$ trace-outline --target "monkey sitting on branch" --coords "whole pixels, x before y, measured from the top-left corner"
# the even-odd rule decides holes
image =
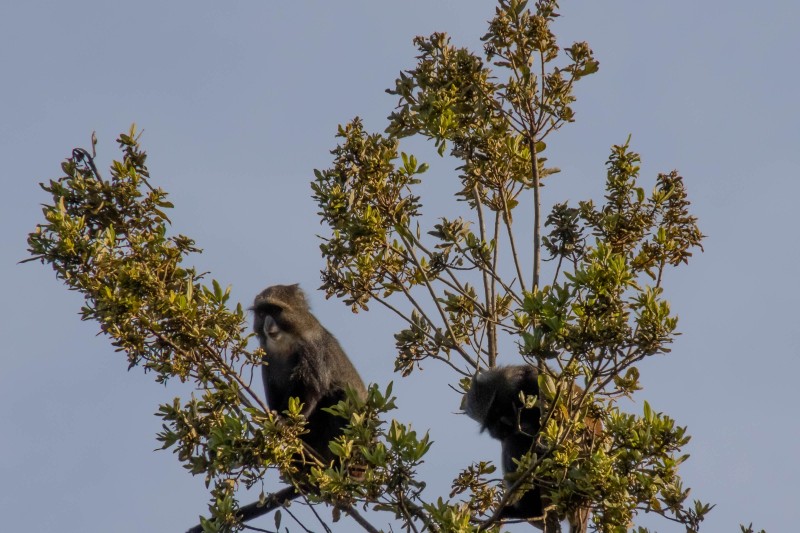
[[[329,442],[340,436],[348,421],[324,410],[346,399],[346,389],[353,389],[361,400],[366,399],[366,388],[354,366],[334,336],[324,328],[311,312],[304,294],[298,284],[270,286],[257,295],[251,309],[254,313],[254,331],[265,354],[263,361],[262,372],[268,407],[279,414],[288,409],[290,397],[298,398],[303,405],[301,413],[307,421],[307,432],[300,437],[323,461],[330,462],[335,458],[329,447]],[[298,496],[298,491],[293,487],[288,487],[275,493],[263,503],[256,502],[240,507],[237,513],[243,523],[268,513]],[[202,526],[195,526],[186,533],[202,532]]]
[[[270,286],[256,297],[252,309],[254,313],[254,331],[265,354],[262,374],[269,408],[280,413],[288,409],[289,397],[298,398],[303,404],[302,413],[306,419],[308,432],[300,438],[328,462],[334,458],[327,444],[340,435],[348,421],[323,410],[335,405],[346,398],[346,388],[353,389],[362,400],[366,398],[366,388],[354,366],[334,336],[322,326],[310,310],[304,294],[298,284]]]
[[[490,436],[501,442],[501,464],[504,475],[515,472],[517,468],[515,461],[533,449],[540,429],[540,410],[538,406],[526,408],[520,395],[537,398],[539,390],[537,369],[529,365],[515,365],[487,369],[480,372],[473,378],[469,389],[462,399],[461,408],[467,415],[481,425],[481,431],[488,430]],[[546,501],[539,487],[534,486],[513,503],[506,505],[501,511],[500,518],[527,520],[542,530]],[[587,507],[580,506],[566,516],[570,524],[570,533],[586,533],[588,525],[589,511]],[[599,422],[587,419],[590,433],[600,432]],[[506,479],[506,488],[513,485]]]

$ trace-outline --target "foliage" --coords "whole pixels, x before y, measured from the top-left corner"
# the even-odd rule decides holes
[[[203,531],[227,531],[241,529],[235,492],[239,486],[251,487],[262,482],[268,469],[277,468],[288,483],[297,487],[314,486],[314,491],[303,490],[310,502],[326,502],[347,513],[360,517],[353,503],[368,500],[374,508],[392,509],[398,500],[413,502],[422,485],[415,478],[415,469],[430,446],[429,440],[396,421],[384,422],[386,413],[396,408],[390,387],[383,393],[374,385],[363,403],[353,396],[334,410],[351,422],[346,434],[330,446],[341,462],[326,465],[298,439],[305,427],[299,402],[294,402],[286,413],[271,413],[246,378],[253,366],[261,364],[261,351],[248,351],[244,309],[239,305],[232,311],[227,306],[230,291],[212,279],[210,286],[203,284],[204,276],[181,265],[190,254],[198,251],[192,240],[181,235],[169,237],[166,192],[152,186],[135,128],[117,139],[124,156],[111,164],[111,180],[102,180],[89,153],[79,149],[62,166],[65,176],[41,186],[53,199],[43,208],[45,220],[28,238],[32,258],[50,264],[67,286],[84,294],[83,320],[95,320],[117,350],[126,353],[130,366],[141,366],[161,383],[173,378],[195,383],[199,395],[160,406],[157,415],[165,421],[158,437],[164,449],[172,449],[190,473],[204,475],[212,496],[211,519],[202,519]],[[348,466],[367,464],[364,478],[355,481]],[[409,503],[409,516],[419,512]]]
[[[541,185],[559,171],[545,165],[546,138],[573,119],[576,83],[599,68],[586,42],[560,49],[552,29],[557,2],[540,0],[531,12],[524,1],[501,1],[483,39],[484,55],[453,46],[445,33],[416,38],[417,66],[401,73],[390,93],[399,97],[384,134],[367,132],[358,117],[339,129],[332,168],[315,172],[314,195],[330,233],[320,247],[326,263],[323,288],[359,311],[375,301],[396,313],[407,326],[397,333],[396,369],[407,376],[426,359],[439,360],[465,376],[498,363],[503,335],[516,341],[522,359],[537,367],[548,386],[539,387],[543,428],[535,453],[521,462],[515,485],[533,479],[548,490],[561,515],[578,502],[591,502],[596,527],[605,532],[627,527],[639,511],[657,512],[695,531],[710,507],[699,502],[689,505],[676,468],[687,458],[680,451],[689,438],[671,419],[647,406],[641,416],[621,413],[616,401],[639,390],[637,362],[648,356],[667,353],[678,323],[662,293],[664,270],[687,262],[703,237],[689,209],[683,178],[675,171],[658,175],[649,194],[639,183],[639,157],[627,142],[613,147],[607,163],[606,193],[603,205],[556,203],[542,225]],[[399,148],[401,140],[414,135],[433,141],[439,154],[457,161],[458,181],[454,195],[469,208],[463,217],[438,219],[425,231],[421,200],[414,190],[430,167]],[[455,482],[453,496],[472,490],[472,518],[486,528],[495,522],[498,487],[486,488],[484,462],[469,466]],[[587,416],[604,422],[601,447],[579,446]],[[532,237],[533,263],[525,268],[521,241]],[[543,283],[542,257],[555,263],[549,284]],[[577,382],[583,392],[577,401],[564,401]],[[528,208],[534,213],[531,237],[531,222],[513,215]]]
[[[406,326],[396,334],[395,369],[406,377],[428,359],[449,365],[465,389],[475,371],[504,362],[527,362],[539,369],[539,397],[525,398],[528,407],[541,407],[542,429],[534,450],[522,458],[505,491],[492,464],[480,460],[463,469],[447,498],[428,499],[416,470],[432,442],[387,415],[396,406],[390,390],[371,386],[365,402],[352,396],[332,410],[351,422],[343,436],[329,445],[339,460],[327,465],[298,438],[306,429],[298,401],[283,413],[270,412],[246,377],[264,354],[248,350],[244,309],[228,307],[229,290],[183,263],[197,248],[189,237],[169,234],[167,193],[153,186],[135,128],[117,140],[124,156],[111,164],[111,180],[102,179],[89,152],[77,149],[62,168],[64,176],[41,186],[53,199],[44,208],[45,220],[29,238],[31,258],[51,265],[68,287],[84,294],[83,320],[95,320],[132,367],[141,366],[161,383],[173,378],[195,383],[197,394],[159,407],[163,428],[157,438],[194,474],[203,474],[211,493],[210,518],[202,518],[202,531],[241,530],[236,488],[262,484],[267,471],[273,468],[312,505],[324,503],[353,517],[366,531],[377,531],[355,507],[390,513],[406,531],[500,531],[499,508],[532,483],[542,488],[559,517],[579,505],[590,505],[596,530],[607,532],[629,529],[640,511],[656,513],[696,531],[711,506],[689,500],[678,473],[689,437],[684,429],[645,402],[641,415],[622,412],[618,401],[640,390],[637,363],[649,356],[669,353],[678,322],[663,294],[664,272],[689,260],[703,237],[692,214],[683,178],[674,171],[657,175],[649,192],[640,183],[639,157],[626,142],[613,146],[607,163],[606,192],[603,202],[555,203],[543,217],[542,186],[559,171],[547,165],[545,139],[574,119],[575,85],[599,66],[586,42],[560,48],[551,27],[559,9],[555,0],[500,0],[484,37],[483,55],[453,46],[445,33],[416,38],[417,66],[401,73],[389,93],[399,98],[384,133],[368,133],[358,118],[339,128],[331,169],[316,170],[312,192],[330,232],[321,245],[324,290],[359,312],[375,301],[394,312]],[[439,154],[459,162],[453,192],[464,208],[464,217],[423,220],[421,199],[414,191],[430,167],[399,148],[403,138],[416,136],[432,141]],[[517,357],[499,352],[514,342],[520,349]]]

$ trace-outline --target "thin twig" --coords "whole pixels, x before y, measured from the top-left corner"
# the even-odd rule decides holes
[[[360,525],[367,531],[370,533],[380,533],[378,529],[373,526],[352,506],[343,506],[339,507],[336,507],[343,511],[356,521]]]
[[[477,183],[474,183],[472,191],[478,217],[481,242],[482,245],[486,243],[486,239],[487,235],[480,194]],[[480,267],[482,274],[486,306],[486,318],[493,315],[494,310],[490,279],[485,266]],[[489,366],[493,368],[497,356],[496,339],[492,334],[491,328],[488,333],[488,350]],[[495,243],[495,255],[497,248],[497,243]],[[487,321],[487,327],[491,327]],[[496,269],[491,270],[496,271]]]
[[[311,504],[304,495],[304,498],[308,504],[311,511],[327,533],[332,533],[330,528],[320,516],[316,509],[315,505]]]
[[[289,508],[285,507],[284,508],[284,509],[289,516],[307,533],[314,533],[305,526],[295,515]]]
[[[413,250],[413,248],[403,234],[398,234],[401,240],[410,254],[413,261],[421,273],[424,280],[424,284],[427,288],[433,302],[446,328],[451,341],[452,347],[458,347],[458,343],[449,321],[434,290],[432,283]],[[461,350],[457,350],[459,354],[472,364],[475,364],[474,360]],[[411,295],[406,292],[407,296]],[[404,292],[407,289],[403,288]]]
[[[540,187],[540,178],[538,166],[538,159],[536,151],[534,137],[535,133],[532,129],[529,133],[528,140],[532,170],[532,175],[534,194],[534,221],[533,256],[533,290],[538,290],[539,286],[540,264],[541,228],[541,210]]]
[[[413,327],[417,326],[407,316],[390,304],[384,299],[373,294],[372,298],[404,320]],[[465,376],[469,376],[470,374],[465,372],[454,365],[449,359],[433,354],[429,354],[428,356],[443,362],[459,373]],[[419,331],[433,343],[436,338],[423,330]]]
[[[506,227],[512,254],[514,264],[523,294],[527,292],[526,289],[519,260],[519,256],[517,251],[512,226],[512,219],[506,194],[502,194],[501,196],[503,204],[503,222]]]

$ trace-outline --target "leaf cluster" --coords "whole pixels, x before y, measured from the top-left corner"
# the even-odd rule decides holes
[[[683,179],[676,171],[658,174],[649,193],[640,183],[640,156],[626,143],[613,146],[607,164],[605,197],[602,202],[556,203],[545,218],[540,195],[543,186],[559,169],[546,166],[546,137],[574,119],[575,84],[598,70],[599,65],[586,42],[560,48],[552,28],[559,6],[553,1],[500,0],[484,37],[483,55],[453,45],[444,32],[416,38],[417,65],[400,73],[389,93],[399,97],[384,133],[368,133],[358,118],[339,128],[331,168],[316,171],[312,186],[322,221],[331,229],[320,247],[326,262],[322,287],[358,311],[374,301],[396,314],[406,325],[396,335],[396,370],[407,376],[428,358],[444,363],[464,377],[500,362],[503,336],[517,344],[520,357],[537,368],[543,380],[538,398],[529,399],[541,407],[542,429],[532,453],[521,458],[517,472],[506,476],[507,492],[486,484],[484,462],[473,463],[454,483],[453,495],[470,493],[466,506],[429,511],[456,521],[471,513],[470,523],[489,529],[498,523],[497,506],[507,503],[532,484],[544,488],[560,514],[587,502],[595,512],[595,526],[606,532],[628,525],[638,512],[657,512],[694,530],[710,507],[699,502],[689,508],[676,468],[684,459],[685,430],[661,415],[628,415],[619,411],[618,400],[641,389],[636,364],[646,357],[668,353],[677,332],[677,318],[664,297],[663,278],[667,269],[687,262],[704,238],[691,209]],[[432,141],[439,154],[457,161],[458,181],[453,184],[454,196],[466,207],[464,216],[429,222],[421,217],[422,201],[415,189],[422,179],[437,179],[427,165],[401,149],[401,140],[412,135]],[[514,216],[523,206],[534,213],[533,225]],[[531,243],[533,264],[525,265],[522,243]],[[550,261],[552,281],[544,283],[542,261]],[[641,442],[644,434],[660,439],[661,445]]]
[[[274,469],[311,504],[323,502],[361,519],[354,507],[357,502],[394,513],[402,500],[408,521],[422,520],[420,494],[425,485],[416,479],[416,469],[432,443],[426,435],[421,436],[398,421],[385,422],[387,413],[396,408],[390,385],[384,394],[373,385],[364,403],[353,394],[331,410],[351,422],[342,436],[329,445],[337,460],[328,465],[301,440],[307,430],[300,400],[293,398],[286,413],[272,413],[251,385],[254,368],[261,364],[262,350],[249,351],[243,306],[228,308],[230,293],[215,280],[206,286],[203,274],[183,265],[187,257],[199,251],[189,237],[169,235],[166,210],[173,207],[164,191],[152,185],[135,126],[117,140],[122,152],[122,160],[112,162],[109,181],[102,178],[94,162],[94,155],[78,148],[62,166],[64,176],[41,186],[53,199],[43,207],[44,221],[28,237],[31,259],[50,265],[69,288],[84,295],[81,318],[98,322],[101,331],[128,360],[130,367],[141,366],[163,384],[173,378],[192,383],[197,391],[188,399],[175,398],[171,403],[161,405],[156,413],[164,422],[157,438],[163,449],[172,449],[189,473],[203,475],[210,492],[209,518],[202,518],[198,531],[234,531],[242,528],[237,489],[263,484],[268,470]]]

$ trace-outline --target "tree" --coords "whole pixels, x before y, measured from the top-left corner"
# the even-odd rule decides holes
[[[540,408],[542,429],[534,449],[521,459],[508,491],[491,477],[495,467],[480,461],[465,467],[448,498],[429,499],[415,470],[432,444],[403,423],[386,418],[395,405],[390,386],[371,386],[365,403],[351,397],[335,410],[351,422],[347,432],[330,446],[340,461],[329,465],[306,453],[310,467],[298,468],[304,422],[297,403],[284,413],[272,413],[244,376],[261,361],[262,352],[249,350],[245,310],[228,307],[229,291],[183,263],[197,249],[190,238],[169,232],[167,210],[173,207],[151,178],[135,127],[117,139],[123,153],[105,180],[94,164],[95,153],[77,148],[62,166],[64,176],[41,186],[53,199],[44,209],[45,220],[29,237],[31,259],[50,264],[68,287],[85,295],[82,319],[96,321],[118,350],[161,382],[176,378],[196,384],[198,394],[158,408],[165,425],[158,438],[194,474],[203,474],[211,494],[210,517],[201,521],[203,531],[240,531],[243,520],[286,505],[287,491],[263,494],[258,506],[239,506],[236,488],[261,484],[268,469],[274,469],[311,504],[324,503],[353,517],[366,531],[378,531],[357,507],[388,513],[407,531],[500,531],[499,509],[533,481],[549,495],[551,516],[561,516],[573,506],[589,502],[598,531],[615,531],[629,527],[640,511],[656,513],[696,531],[711,506],[689,500],[678,474],[688,436],[672,419],[645,404],[642,415],[622,412],[618,401],[639,391],[637,363],[649,356],[668,353],[678,323],[662,293],[666,269],[686,263],[702,240],[681,176],[675,171],[657,175],[649,193],[639,183],[639,157],[626,142],[613,146],[607,163],[606,194],[602,205],[556,203],[545,217],[541,189],[559,170],[545,165],[546,138],[573,120],[574,84],[599,68],[586,42],[560,48],[550,26],[557,15],[557,1],[500,0],[485,36],[483,56],[452,46],[444,33],[414,39],[419,52],[415,68],[401,73],[390,92],[400,99],[383,134],[367,132],[358,117],[340,128],[331,168],[314,172],[313,195],[331,232],[320,246],[325,262],[322,289],[342,299],[356,313],[375,301],[394,312],[406,326],[396,334],[395,368],[405,377],[427,358],[449,366],[466,390],[475,371],[502,363],[529,363],[539,370],[539,395],[525,398],[526,406]],[[432,140],[439,154],[458,161],[457,199],[465,206],[465,217],[440,220],[429,228],[420,217],[421,199],[413,191],[429,166],[399,149],[402,139],[414,136]],[[588,448],[580,443],[588,419],[603,422],[598,445]],[[519,356],[501,352],[503,346],[517,344]],[[560,526],[547,516],[545,529],[556,532]],[[363,476],[351,475],[353,463],[366,468]],[[280,529],[281,512],[275,511],[275,530]],[[523,250],[533,249],[529,266]]]

